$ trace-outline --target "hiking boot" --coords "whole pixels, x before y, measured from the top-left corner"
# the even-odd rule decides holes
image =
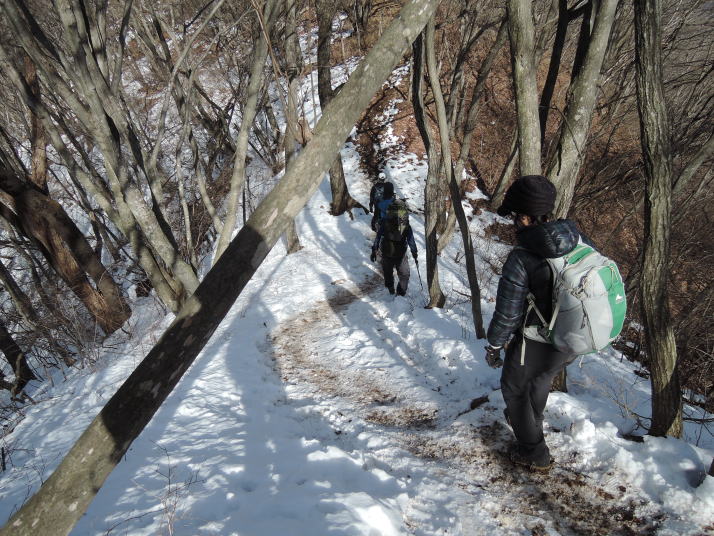
[[[397,284],[396,290],[396,294],[399,296],[405,296],[406,292],[407,291],[403,290],[400,284]]]
[[[516,465],[521,466],[533,471],[547,473],[552,467],[554,463],[554,458],[548,454],[546,460],[532,460],[522,455],[517,448],[513,448],[509,453],[509,460]]]
[[[387,287],[388,290],[391,295],[393,295],[395,294],[395,290],[393,286],[389,286],[391,287]]]

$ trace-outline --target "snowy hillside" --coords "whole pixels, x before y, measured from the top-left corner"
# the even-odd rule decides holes
[[[450,306],[443,310],[424,310],[425,295],[413,266],[407,297],[389,297],[368,252],[373,238],[368,215],[335,218],[328,214],[329,186],[324,183],[297,220],[303,250],[287,257],[283,245],[277,245],[187,374],[109,478],[72,534],[280,535],[673,534],[701,534],[714,531],[714,477],[699,485],[714,454],[714,439],[698,425],[688,424],[686,441],[645,437],[643,444],[629,441],[621,435],[638,431],[632,414],[649,414],[649,383],[633,373],[636,368],[614,352],[587,358],[569,368],[570,392],[551,395],[546,413],[546,438],[558,463],[548,476],[530,474],[513,467],[504,455],[512,434],[503,421],[498,372],[485,365],[482,341],[475,339],[462,293],[467,293],[458,235],[443,256],[441,275]],[[171,321],[149,297],[130,319],[131,337],[107,342],[123,345],[100,357],[94,370],[76,371],[70,379],[41,394],[3,444],[10,458],[0,481],[0,519],[4,522],[51,473],[71,445]],[[489,263],[500,264],[508,246],[484,239],[483,229],[495,216],[484,212],[472,220],[487,323],[497,282]],[[388,174],[412,207],[420,207],[425,166],[411,154],[390,161]],[[370,184],[359,170],[357,153],[349,145],[343,153],[351,194],[366,203]],[[423,220],[411,215],[419,249],[423,254]]]

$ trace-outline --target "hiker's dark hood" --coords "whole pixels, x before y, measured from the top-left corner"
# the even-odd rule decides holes
[[[522,228],[516,232],[518,245],[541,257],[550,258],[559,257],[568,253],[577,245],[580,234],[574,222],[566,219],[562,219],[554,221]]]

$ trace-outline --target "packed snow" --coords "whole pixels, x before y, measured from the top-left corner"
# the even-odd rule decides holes
[[[71,534],[78,535],[354,535],[701,534],[714,531],[714,478],[705,475],[714,454],[714,437],[700,424],[687,421],[685,439],[645,437],[641,443],[625,439],[626,434],[642,435],[650,409],[650,383],[634,373],[640,369],[613,350],[584,358],[569,367],[569,393],[552,393],[546,412],[546,437],[557,463],[548,475],[532,474],[511,465],[505,454],[512,435],[504,421],[498,371],[487,367],[482,341],[474,336],[459,232],[441,256],[439,272],[448,301],[446,309],[426,309],[423,220],[421,213],[426,164],[414,154],[397,154],[384,166],[400,197],[407,199],[419,251],[419,273],[413,262],[407,297],[391,297],[383,287],[377,265],[368,261],[372,240],[369,215],[355,209],[354,217],[329,215],[329,184],[325,180],[295,222],[303,249],[289,256],[281,243],[275,247],[178,386],[127,452]],[[92,367],[70,371],[68,379],[31,393],[38,404],[22,408],[21,420],[3,435],[8,468],[0,477],[0,522],[5,522],[53,471],[69,448],[172,321],[153,296],[137,300],[125,331],[110,338]],[[486,326],[492,315],[499,267],[510,247],[484,231],[498,216],[483,210],[471,218]],[[361,169],[355,147],[349,142],[342,153],[351,194],[367,206],[370,179]],[[687,414],[700,418],[712,417],[688,406]],[[399,145],[394,134],[381,142]]]

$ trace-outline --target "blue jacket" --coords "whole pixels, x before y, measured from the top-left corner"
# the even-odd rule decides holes
[[[386,217],[386,213],[388,208],[392,203],[394,201],[394,197],[380,200],[376,203],[376,211],[378,215],[380,220]]]

